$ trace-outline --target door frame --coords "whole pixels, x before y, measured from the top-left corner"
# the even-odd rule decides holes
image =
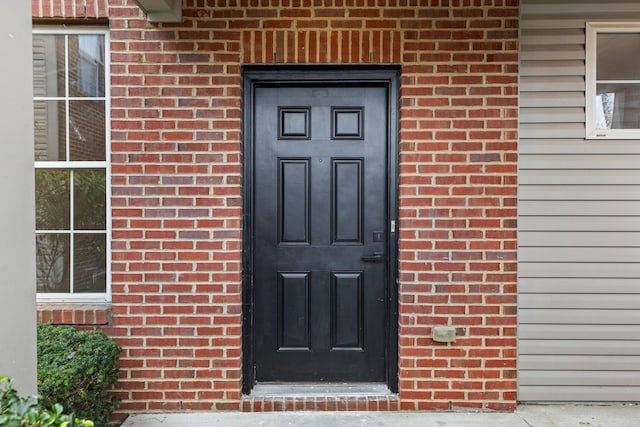
[[[387,317],[385,321],[386,337],[385,347],[386,365],[386,384],[391,392],[398,393],[398,335],[399,331],[398,300],[398,202],[399,112],[399,82],[400,68],[395,66],[372,67],[352,66],[348,67],[334,66],[317,67],[299,66],[244,66],[242,71],[243,77],[243,138],[243,217],[242,300],[242,361],[243,365],[242,392],[249,395],[255,383],[255,349],[253,280],[254,276],[254,202],[254,141],[253,134],[254,96],[256,87],[265,86],[279,86],[291,84],[313,85],[324,84],[373,85],[386,88],[388,95],[387,106],[389,118],[387,156],[387,237]],[[394,233],[391,229],[392,220],[397,225]]]

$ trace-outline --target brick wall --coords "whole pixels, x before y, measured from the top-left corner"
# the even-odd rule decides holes
[[[465,407],[512,410],[516,402],[516,251],[517,71],[518,0],[184,0],[183,24],[149,25],[132,0],[84,2],[35,1],[34,16],[80,18],[108,17],[111,30],[113,265],[112,325],[106,329],[123,346],[121,383],[122,411],[239,409],[241,398],[241,188],[241,64],[401,64],[400,205],[400,381],[399,404],[375,408],[414,410]],[[459,337],[454,344],[435,344],[430,338],[432,325],[455,325]]]

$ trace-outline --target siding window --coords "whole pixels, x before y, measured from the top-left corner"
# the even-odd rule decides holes
[[[36,196],[36,270],[38,299],[53,301],[108,301],[110,297],[109,269],[110,259],[108,156],[109,126],[108,73],[108,34],[106,30],[86,29],[65,29],[35,29],[33,36],[33,75],[35,139],[34,143]]]
[[[591,139],[640,139],[640,54],[640,23],[597,23],[587,23],[586,58],[586,138]]]

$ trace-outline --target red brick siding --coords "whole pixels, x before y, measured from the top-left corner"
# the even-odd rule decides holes
[[[58,19],[62,18],[75,19],[85,19],[106,18],[108,15],[107,11],[108,7],[108,0],[32,0],[32,16],[35,18],[53,18]]]
[[[42,303],[37,305],[37,323],[43,323],[85,326],[105,326],[109,324],[111,314],[109,309],[101,305],[83,305],[79,308],[77,305],[47,304]]]
[[[516,216],[518,1],[509,0],[184,0],[183,24],[149,25],[132,0],[110,0],[112,109],[113,319],[109,331],[124,347],[120,387],[124,412],[164,410],[287,409],[287,402],[241,405],[241,170],[241,64],[401,64],[400,159],[400,387],[399,404],[366,405],[370,408],[415,410],[463,407],[512,410],[516,402]],[[35,17],[106,16],[103,3],[88,7],[92,15],[84,15],[84,8],[57,7],[45,1],[33,3]],[[436,344],[430,338],[432,325],[454,325],[459,337],[454,344]],[[306,409],[329,408],[312,402]]]

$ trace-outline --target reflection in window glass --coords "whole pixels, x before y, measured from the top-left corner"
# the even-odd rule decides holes
[[[596,129],[640,129],[640,84],[619,84],[598,84],[596,88]]]
[[[35,174],[36,218],[36,230],[70,230],[70,171],[61,169],[36,169]]]
[[[33,45],[33,51],[32,55],[33,65],[33,86],[34,96],[39,97],[64,97],[66,92],[65,77],[65,35],[43,34],[35,34],[32,39]]]
[[[75,161],[105,161],[105,101],[73,100],[69,102],[69,132],[70,160]]]
[[[70,96],[79,97],[103,97],[105,92],[104,59],[104,36],[93,34],[85,34],[79,35],[69,36],[69,62]]]
[[[86,170],[74,170],[74,228],[77,230],[102,230],[106,229],[106,178],[104,170],[96,170],[86,169]]]
[[[66,161],[66,104],[64,101],[52,100],[38,100],[34,102],[34,135],[35,161]]]
[[[105,234],[76,234],[74,237],[74,292],[82,293],[93,292],[105,292],[106,288],[106,238]]]
[[[66,293],[70,292],[70,236],[67,234],[57,234],[36,235],[36,268],[37,292],[46,293]]]
[[[597,39],[597,58],[596,63],[597,69],[596,73],[598,81],[607,80],[635,80],[640,79],[640,50],[640,33],[599,33]]]

